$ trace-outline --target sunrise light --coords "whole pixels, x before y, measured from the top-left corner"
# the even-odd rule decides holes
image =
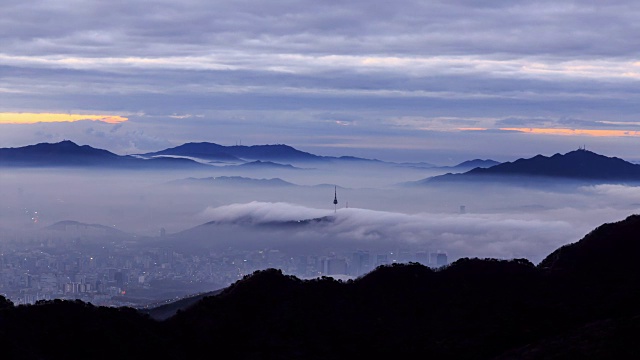
[[[112,124],[116,124],[129,120],[125,117],[116,115],[92,115],[80,114],[58,113],[0,113],[0,124],[29,124],[45,122],[74,122],[83,120],[98,121],[104,122]]]
[[[640,136],[640,131],[630,130],[593,129],[578,129],[556,128],[502,128],[499,130],[513,131],[536,134],[559,135],[582,135],[598,137],[635,137]]]

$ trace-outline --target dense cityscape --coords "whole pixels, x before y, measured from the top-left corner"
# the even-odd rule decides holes
[[[430,252],[426,250],[392,249],[387,252],[363,250],[332,252],[322,254],[290,254],[280,249],[268,248],[251,251],[232,249],[201,251],[196,253],[183,251],[174,246],[155,247],[147,245],[141,246],[136,239],[123,239],[116,234],[109,240],[110,232],[100,227],[72,222],[67,222],[63,227],[43,229],[18,233],[4,232],[0,258],[0,293],[15,304],[32,304],[40,300],[61,299],[76,299],[102,306],[123,306],[144,307],[222,288],[259,269],[276,268],[303,279],[329,275],[343,281],[360,276],[381,265],[397,262],[417,262],[434,268],[448,264],[446,252]],[[166,236],[162,231],[158,238]]]

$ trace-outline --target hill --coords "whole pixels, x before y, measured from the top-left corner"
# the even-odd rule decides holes
[[[197,143],[189,143],[155,152],[146,153],[137,155],[147,158],[162,156],[181,156],[204,159],[219,162],[240,163],[244,162],[249,163],[276,163],[280,162],[289,163],[315,163],[352,164],[356,163],[367,164],[393,164],[374,159],[370,159],[351,156],[322,156],[302,151],[288,145],[282,144],[272,144],[247,146],[241,145],[227,146],[206,142],[201,142]]]
[[[0,165],[5,166],[58,166],[81,165],[112,164],[122,159],[120,156],[105,150],[97,149],[91,147],[87,145],[80,146],[70,141],[66,140],[58,143],[42,143],[15,148],[0,148]]]
[[[298,185],[285,181],[279,178],[261,179],[252,178],[237,176],[217,176],[219,177],[196,178],[189,178],[176,180],[169,182],[169,184],[180,185],[214,185],[227,186],[270,187],[285,187],[298,186]]]
[[[298,150],[290,146],[281,144],[271,145],[262,145],[244,146],[240,145],[230,146],[225,146],[213,143],[203,142],[197,143],[189,143],[155,152],[140,154],[141,156],[150,157],[161,155],[172,155],[187,156],[211,160],[236,162],[261,160],[262,161],[312,161],[321,160],[322,157]]]
[[[206,358],[214,351],[233,359],[276,358],[324,359],[432,357],[450,359],[620,359],[633,358],[640,350],[636,335],[640,327],[640,280],[640,265],[635,258],[640,246],[640,215],[633,215],[621,221],[600,226],[575,243],[561,247],[536,266],[524,258],[510,260],[463,258],[445,267],[433,269],[414,263],[381,266],[356,280],[338,281],[328,276],[304,281],[273,268],[257,271],[219,292],[177,303],[156,313],[162,320],[152,320],[150,311],[96,307],[77,301],[42,301],[34,305],[16,307],[0,296],[0,330],[5,357],[26,359],[59,358],[65,355],[67,348],[56,344],[74,343],[73,356],[88,358],[118,358],[157,357],[163,359]]]
[[[458,164],[452,167],[453,169],[460,170],[467,170],[477,168],[490,168],[501,163],[494,160],[488,159],[474,159],[472,160],[468,160]]]
[[[415,184],[443,183],[465,181],[508,181],[518,183],[529,183],[544,182],[551,179],[587,182],[640,182],[640,165],[631,163],[616,157],[609,157],[586,150],[580,149],[563,154],[556,154],[550,157],[539,155],[526,159],[519,159],[513,162],[505,162],[486,168],[478,167],[460,174],[446,174],[420,180]]]
[[[98,224],[88,224],[70,220],[64,220],[45,227],[41,230],[46,231],[69,232],[86,235],[95,235],[117,237],[130,237],[134,236],[112,227]]]
[[[221,293],[222,290],[216,290],[185,297],[181,299],[168,301],[160,304],[150,304],[137,310],[143,314],[148,314],[152,319],[161,321],[170,318],[178,313],[186,310],[206,297],[215,296]]]
[[[187,143],[176,147],[165,149],[160,151],[147,153],[143,154],[139,154],[140,156],[149,157],[169,155],[180,156],[189,156],[208,160],[221,161],[242,162],[242,160],[230,153],[225,146],[224,146],[213,143],[200,142],[202,143]]]
[[[61,167],[110,168],[133,169],[199,168],[207,166],[188,159],[176,158],[164,158],[144,159],[131,156],[121,156],[102,149],[97,149],[87,145],[80,146],[68,140],[55,143],[42,143],[14,148],[0,148],[0,167]]]
[[[257,160],[255,161],[247,162],[242,164],[236,165],[230,165],[224,166],[230,168],[246,170],[267,169],[290,170],[302,170],[302,169],[289,164],[283,164],[277,163],[270,161],[265,161]]]

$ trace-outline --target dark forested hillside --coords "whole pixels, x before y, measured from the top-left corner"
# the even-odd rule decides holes
[[[273,269],[259,271],[237,282],[216,295],[203,298],[164,321],[155,321],[137,310],[94,307],[88,304],[58,300],[17,307],[6,301],[0,302],[0,334],[4,342],[3,351],[10,358],[38,359],[47,358],[214,358],[218,356],[234,359],[346,359],[374,357],[403,358],[410,356],[446,359],[519,359],[630,358],[640,350],[635,334],[640,330],[640,300],[639,263],[635,261],[640,239],[640,216],[634,215],[620,222],[600,226],[578,242],[556,250],[537,266],[524,259],[506,260],[463,258],[446,267],[434,270],[414,263],[383,266],[358,279],[344,282],[329,278],[302,280]]]

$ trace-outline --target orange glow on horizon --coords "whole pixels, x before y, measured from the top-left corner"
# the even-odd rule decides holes
[[[572,135],[584,135],[598,137],[635,137],[640,136],[640,131],[628,130],[614,130],[580,129],[551,128],[500,128],[500,130],[509,131],[513,131],[536,134],[559,135],[571,136]]]
[[[0,113],[0,124],[29,124],[45,122],[72,122],[84,120],[100,121],[112,124],[116,124],[124,122],[129,119],[125,117],[116,115],[92,115],[72,114],[50,113]]]

